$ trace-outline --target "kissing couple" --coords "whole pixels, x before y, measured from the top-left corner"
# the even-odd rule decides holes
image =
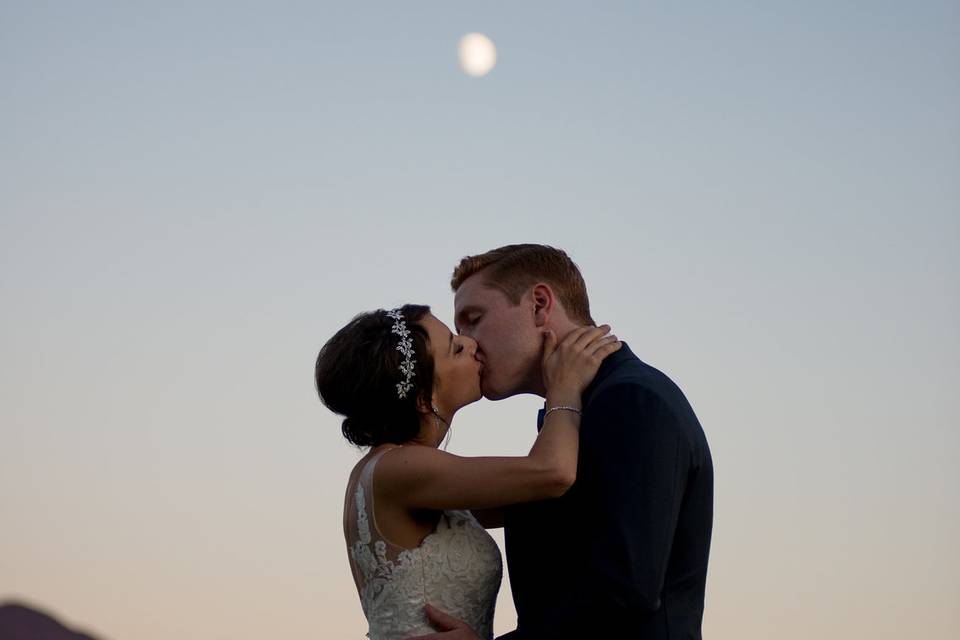
[[[700,639],[713,512],[713,463],[704,433],[685,395],[665,374],[643,362],[605,326],[594,323],[582,274],[565,252],[545,245],[517,244],[463,258],[453,272],[455,334],[425,306],[411,305],[359,314],[324,344],[316,360],[315,381],[322,402],[341,417],[345,439],[367,450],[348,478],[342,522],[349,560],[371,640],[459,640],[492,638],[495,603],[502,576],[501,551],[486,529],[503,527],[518,628],[500,639],[605,638],[651,640]],[[546,401],[537,418],[538,435],[528,455],[517,457],[461,457],[439,449],[458,410],[484,397],[497,401],[519,394],[536,394]],[[625,279],[619,291],[633,296]]]

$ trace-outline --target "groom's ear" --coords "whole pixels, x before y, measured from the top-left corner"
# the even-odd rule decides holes
[[[556,306],[556,299],[552,288],[547,283],[537,283],[532,288],[531,293],[533,302],[534,320],[536,327],[542,327],[546,326]]]

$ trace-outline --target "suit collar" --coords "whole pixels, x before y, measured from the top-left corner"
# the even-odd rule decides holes
[[[589,402],[595,389],[617,369],[624,363],[630,360],[636,360],[637,356],[632,351],[626,342],[622,342],[621,348],[607,357],[601,364],[597,373],[593,380],[587,387],[582,395],[582,399],[584,407]]]
[[[621,348],[617,351],[605,358],[601,364],[596,375],[591,383],[587,387],[582,395],[582,406],[586,406],[596,388],[600,384],[625,362],[632,359],[636,361],[637,357],[630,349],[626,342],[622,342]],[[546,406],[544,402],[544,408],[538,411],[537,424],[537,428],[538,432],[542,429]]]

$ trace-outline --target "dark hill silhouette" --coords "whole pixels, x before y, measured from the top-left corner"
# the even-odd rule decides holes
[[[0,640],[98,640],[95,636],[69,629],[50,615],[26,605],[13,602],[0,603]]]

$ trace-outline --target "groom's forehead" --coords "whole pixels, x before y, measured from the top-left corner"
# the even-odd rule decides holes
[[[497,295],[503,295],[497,290],[489,287],[479,281],[473,282],[469,280],[456,290],[454,304],[454,317],[455,325],[459,328],[466,320],[470,314],[477,312],[486,312],[498,302]]]
[[[488,306],[492,303],[496,302],[496,296],[501,293],[495,288],[488,286],[486,282],[478,277],[474,277],[466,280],[457,290],[455,294],[455,311],[458,315],[469,308]]]

